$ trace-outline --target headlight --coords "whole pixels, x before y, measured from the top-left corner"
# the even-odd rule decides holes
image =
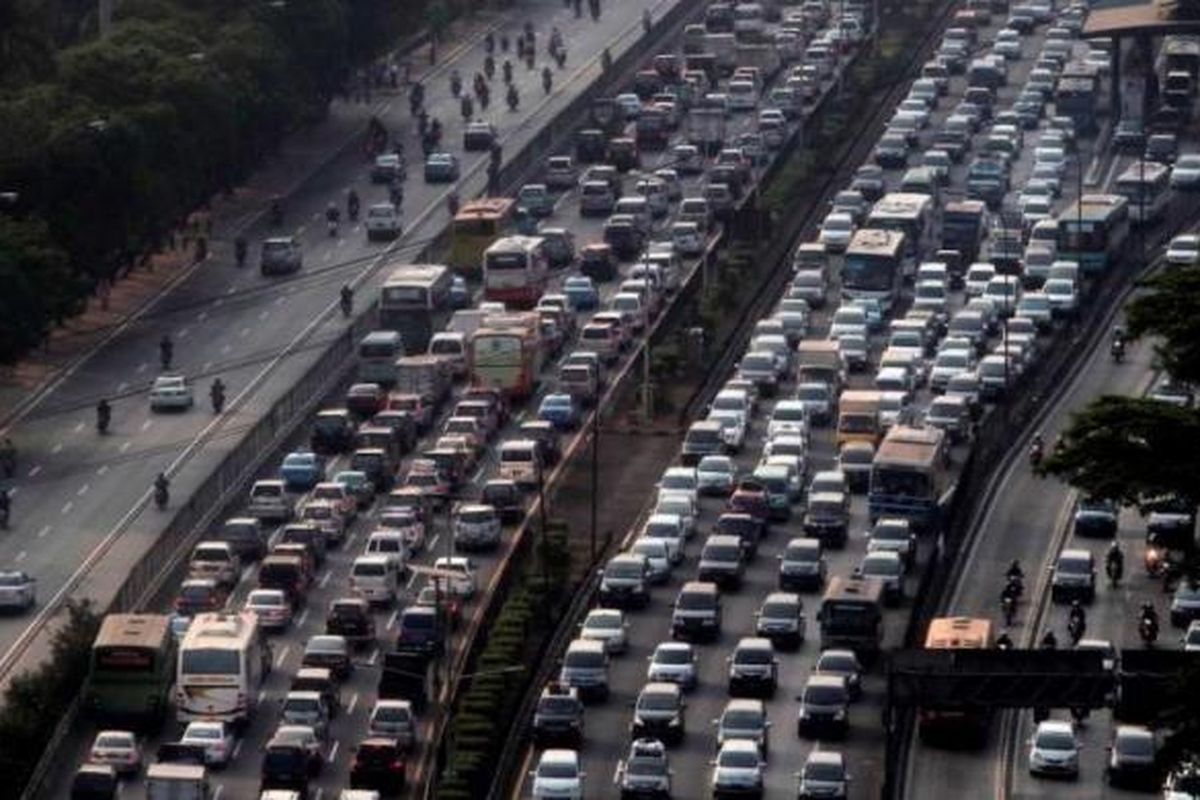
[[[844,709],[840,709],[833,715],[835,719],[840,720],[846,718],[846,712]]]

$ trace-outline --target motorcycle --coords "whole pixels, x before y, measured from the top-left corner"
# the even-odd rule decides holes
[[[1106,559],[1106,574],[1110,582],[1110,586],[1114,588],[1118,586],[1123,576],[1123,557],[1109,555]]]
[[[1167,565],[1167,553],[1165,549],[1157,545],[1146,544],[1144,555],[1144,566],[1147,576],[1153,578],[1159,578],[1165,573]]]
[[[507,96],[507,103],[510,111],[513,112],[517,111],[519,103],[519,97],[515,86],[510,84]]]
[[[218,382],[213,384],[210,394],[213,412],[214,414],[218,415],[222,413],[225,402],[225,395],[223,383]]]
[[[1120,338],[1115,338],[1110,345],[1110,351],[1113,361],[1119,364],[1123,362],[1125,353],[1125,345],[1124,340]]]
[[[347,318],[351,315],[353,303],[353,290],[346,286],[341,289],[340,298],[340,306],[343,316]]]
[[[154,487],[154,500],[157,507],[160,511],[165,509],[169,502],[169,492],[168,483],[164,480],[156,480]]]
[[[1006,627],[1011,627],[1014,621],[1016,612],[1016,607],[1017,603],[1015,598],[1010,594],[1004,594],[1001,599],[1001,605]]]
[[[1139,635],[1147,648],[1153,647],[1158,635],[1158,622],[1152,617],[1143,615],[1139,623]]]
[[[173,357],[173,344],[169,338],[165,337],[160,341],[160,364],[162,371],[167,371],[171,368]]]
[[[1014,600],[1020,600],[1023,595],[1023,579],[1020,575],[1014,574],[1009,574],[1006,579],[1005,593],[1013,596]]]
[[[283,207],[280,199],[277,198],[272,200],[270,207],[270,211],[271,223],[273,227],[278,227],[282,226],[284,219]]]
[[[1074,616],[1068,622],[1068,630],[1073,646],[1077,645],[1084,635],[1086,630],[1086,624],[1082,618],[1078,616]]]
[[[351,194],[348,199],[347,204],[347,208],[349,219],[353,222],[357,222],[360,210],[360,201],[357,194]]]
[[[460,96],[462,89],[462,80],[460,75],[456,72],[451,75],[450,82],[452,95],[456,98]]]

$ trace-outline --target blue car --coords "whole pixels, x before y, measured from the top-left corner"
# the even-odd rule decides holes
[[[449,295],[450,306],[454,309],[461,309],[470,307],[471,303],[471,295],[467,284],[465,280],[462,276],[456,275],[452,279]]]
[[[325,462],[323,458],[312,452],[302,451],[288,454],[284,459],[280,469],[280,476],[284,481],[288,490],[307,490],[325,480]]]
[[[538,420],[549,422],[558,430],[567,430],[574,429],[579,424],[579,414],[572,396],[568,394],[550,394],[544,398],[538,410]]]
[[[458,158],[449,152],[435,152],[428,155],[425,162],[424,171],[426,183],[442,183],[458,181],[460,172]]]
[[[574,276],[566,279],[563,284],[562,292],[566,297],[572,309],[578,311],[587,311],[596,310],[599,306],[599,293],[592,279],[586,276]]]

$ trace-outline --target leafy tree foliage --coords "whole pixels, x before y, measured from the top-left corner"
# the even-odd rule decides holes
[[[1131,334],[1136,337],[1148,335],[1162,339],[1156,349],[1158,356],[1167,372],[1177,379],[1192,383],[1200,382],[1200,267],[1171,268],[1147,282],[1148,292],[1140,295],[1130,303],[1127,313]]]

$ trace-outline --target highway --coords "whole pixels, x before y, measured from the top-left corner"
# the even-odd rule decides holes
[[[452,187],[423,183],[418,156],[420,149],[403,97],[380,101],[378,113],[386,123],[403,131],[411,163],[404,208],[405,236],[392,244],[368,243],[361,224],[343,224],[337,237],[328,237],[322,217],[328,202],[343,204],[348,189],[357,188],[365,207],[384,198],[384,190],[368,184],[367,165],[354,146],[316,169],[287,200],[285,229],[278,231],[256,216],[236,230],[216,230],[210,258],[170,290],[136,321],[119,329],[9,428],[21,451],[21,469],[13,489],[13,530],[0,539],[0,564],[25,570],[37,577],[42,609],[67,595],[109,597],[133,550],[156,537],[167,516],[147,508],[148,489],[155,475],[164,469],[172,478],[172,505],[183,503],[250,426],[309,368],[326,342],[346,327],[335,309],[339,287],[352,281],[360,299],[372,296],[378,284],[376,270],[387,256],[413,254],[447,223],[444,199]],[[563,31],[568,57],[565,71],[556,71],[552,95],[544,97],[539,75],[545,53],[534,71],[519,65],[515,72],[523,101],[518,112],[509,112],[498,97],[483,115],[497,126],[507,160],[598,74],[597,55],[609,45],[615,57],[642,34],[637,17],[604,12],[598,21],[578,20],[559,2],[530,3],[515,9],[498,30],[513,38],[527,18],[536,18],[544,39],[555,24]],[[427,107],[444,123],[446,148],[461,155],[462,118],[447,81],[452,66],[468,77],[482,69],[483,43],[477,39],[427,78]],[[181,414],[152,414],[145,396],[158,368],[158,342],[165,333],[175,341],[175,364],[195,386],[196,408]],[[305,267],[293,280],[267,279],[257,273],[258,241],[280,233],[293,233],[304,246]],[[14,642],[26,643],[30,622],[41,623],[41,615],[0,619],[0,649],[5,675],[15,666],[33,666],[45,655],[44,641],[15,659]],[[486,153],[470,153],[464,155],[460,194],[470,197],[483,188]],[[215,421],[208,407],[208,387],[217,376],[229,387],[226,413]],[[111,434],[97,438],[94,405],[102,396],[113,400]],[[233,266],[231,240],[239,232],[251,242],[251,259],[243,271]],[[101,545],[123,537],[126,545],[85,573],[80,567]],[[674,3],[637,3],[660,15]]]
[[[360,515],[343,547],[332,552],[295,623],[283,633],[272,637],[275,669],[263,686],[259,711],[239,744],[238,756],[229,768],[213,775],[214,790],[226,797],[249,797],[257,790],[262,748],[273,733],[278,721],[277,704],[281,701],[299,664],[306,640],[311,635],[324,632],[324,613],[332,599],[348,594],[348,575],[351,563],[360,551],[377,515],[377,509]],[[342,701],[347,712],[334,719],[322,775],[311,784],[312,797],[333,796],[333,792],[346,784],[354,744],[364,738],[367,718],[373,704],[381,659],[381,648],[389,647],[396,628],[397,608],[378,611],[379,644],[359,656],[355,673],[342,687]],[[603,220],[579,215],[577,189],[561,194],[547,224],[567,226],[574,234],[577,247],[602,239]],[[417,560],[428,565],[436,557],[454,552],[445,519],[439,514],[435,530],[430,532],[428,547]],[[539,394],[527,402],[524,410],[496,438],[497,442],[512,436],[518,423],[532,414],[542,396],[553,390],[557,362],[546,365]],[[508,556],[513,541],[508,536],[498,553],[472,555],[478,569],[481,590],[493,579],[497,565]],[[489,449],[461,496],[469,499],[495,473],[495,447]],[[248,592],[257,585],[254,568],[247,568],[228,607],[239,608]],[[169,723],[162,735],[144,742],[147,753],[152,753],[159,742],[177,738],[183,726]],[[669,151],[643,155],[644,171],[670,163]],[[753,116],[744,114],[730,121],[730,135],[753,128]],[[687,176],[683,181],[683,196],[699,195],[703,176]],[[74,751],[80,760],[92,734],[90,727],[74,739]],[[139,797],[145,792],[138,781],[127,782],[126,796]],[[415,597],[424,580],[414,574],[408,583],[408,594]],[[616,291],[618,281],[599,285],[604,301]],[[429,714],[422,723],[422,745],[429,735]],[[632,360],[628,356],[621,367],[609,371],[611,385],[618,370],[627,367]],[[328,466],[331,475],[345,463],[342,458]],[[655,224],[659,233],[670,225],[670,217]],[[637,175],[625,177],[625,189],[628,194]],[[467,615],[473,615],[480,606],[477,602],[467,605]],[[462,627],[450,649],[460,646]],[[426,777],[422,774],[409,774],[414,783]],[[697,263],[687,259],[686,268],[690,273]],[[416,770],[424,759],[414,758],[411,762]],[[306,443],[306,431],[296,445]],[[274,474],[272,465],[263,476]],[[578,320],[580,326],[587,320],[581,315]],[[433,428],[440,430],[442,419]],[[341,398],[331,398],[334,406]],[[443,409],[443,417],[453,403]],[[631,265],[622,264],[625,273]]]
[[[682,743],[669,749],[674,797],[710,797],[711,761],[717,751],[714,722],[727,702],[727,660],[739,638],[754,634],[754,614],[768,593],[777,589],[778,558],[789,538],[801,535],[799,504],[788,523],[776,523],[747,567],[741,589],[722,593],[724,625],[718,642],[697,646],[699,686],[686,696],[685,735]],[[628,612],[628,651],[612,658],[609,676],[611,695],[605,702],[589,705],[585,714],[585,742],[581,752],[586,776],[586,798],[615,797],[619,761],[628,755],[633,704],[646,681],[647,660],[657,644],[670,640],[670,606],[683,583],[696,577],[699,552],[723,505],[719,499],[704,498],[695,538],[686,545],[684,558],[665,586],[654,588],[648,609]],[[864,676],[864,697],[852,707],[848,741],[818,744],[796,736],[797,698],[819,653],[819,632],[814,616],[819,594],[804,594],[808,631],[807,642],[796,652],[778,653],[778,690],[767,705],[772,727],[764,797],[795,796],[795,774],[814,747],[844,751],[852,778],[852,798],[878,797],[882,786],[884,733],[880,723],[884,690],[883,676],[876,671]],[[826,552],[829,576],[849,574],[863,557],[869,525],[864,496],[854,497],[850,544],[843,550]],[[1024,39],[1024,58],[1010,63],[1008,85],[998,92],[997,110],[1005,108],[1016,96],[1041,45],[1044,27]],[[745,472],[758,462],[773,401],[762,402],[736,463]],[[830,429],[816,429],[808,456],[809,473],[833,466],[835,450]],[[938,129],[965,88],[965,78],[955,77],[921,137],[919,152]],[[907,622],[907,603],[885,615],[884,647],[900,646]],[[978,781],[959,784],[933,784],[939,791],[912,791],[908,797],[978,797]],[[1011,202],[1031,171],[1033,131],[1024,135],[1027,146],[1013,166]],[[1082,141],[1063,182],[1065,197],[1073,194],[1076,170],[1086,169],[1094,154],[1090,142]],[[967,155],[963,164],[954,166],[943,198],[964,196]],[[814,315],[810,336],[821,339],[827,331],[829,310]],[[540,749],[526,747],[523,774],[535,767]],[[872,377],[870,373],[851,376],[851,388],[870,388]],[[530,797],[532,781],[527,778],[512,792],[513,799]],[[917,564],[923,565],[932,550],[932,541],[922,540]],[[879,335],[872,337],[872,358],[876,361],[885,342]],[[898,186],[901,170],[887,170],[887,183],[892,190]],[[918,415],[931,396],[923,389],[914,403]],[[795,384],[780,384],[779,398],[790,396]],[[981,42],[986,42],[1003,21],[981,32]],[[965,301],[959,292],[951,298],[951,313]],[[909,598],[917,583],[910,573],[906,589]],[[966,445],[956,449],[954,463],[961,463]],[[983,577],[977,574],[963,585],[978,586]],[[836,285],[830,292],[830,308],[836,307]],[[1010,494],[1016,504],[1025,494],[1019,491]],[[973,140],[977,147],[986,134],[980,132]],[[1019,548],[1020,538],[1007,539]]]

